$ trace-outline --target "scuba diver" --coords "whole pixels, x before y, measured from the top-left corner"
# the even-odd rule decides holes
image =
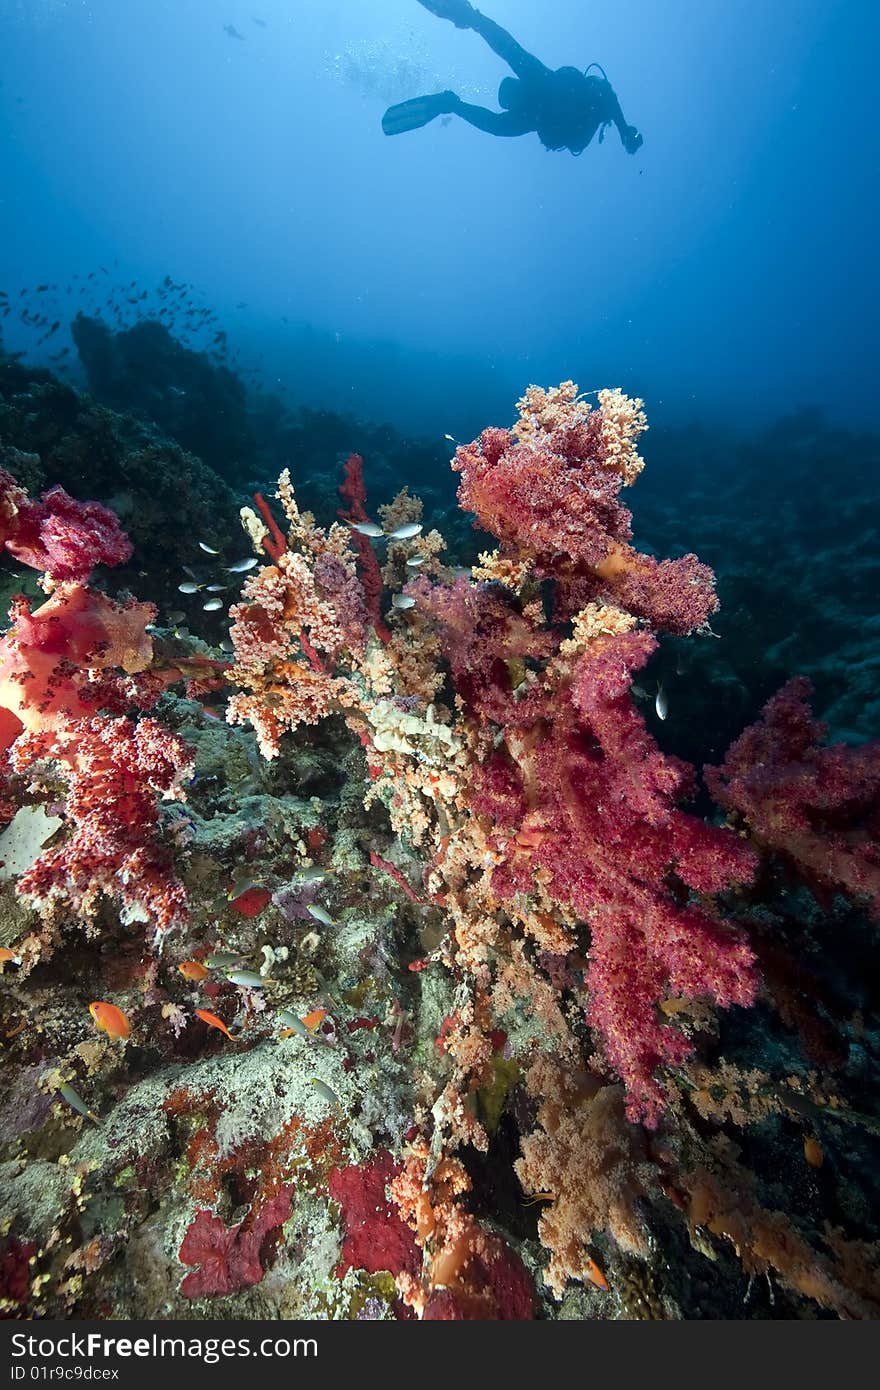
[[[430,13],[453,22],[457,28],[475,30],[511,68],[516,76],[502,79],[497,98],[504,110],[497,112],[462,101],[452,90],[412,99],[388,108],[382,119],[383,132],[389,136],[422,127],[440,115],[455,114],[481,131],[500,136],[517,136],[535,131],[547,150],[567,150],[576,156],[583,153],[598,129],[600,142],[609,123],[616,126],[625,150],[634,155],[644,141],[635,127],[626,124],[616,94],[598,64],[593,63],[585,72],[569,66],[551,70],[521,47],[506,30],[477,10],[468,0],[418,0]],[[598,68],[601,76],[590,74],[590,68]]]

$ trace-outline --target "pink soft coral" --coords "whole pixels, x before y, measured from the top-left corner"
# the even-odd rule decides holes
[[[488,653],[483,668],[455,671],[456,686],[477,718],[489,718],[504,730],[504,742],[473,773],[468,798],[469,810],[483,818],[501,859],[491,878],[497,898],[508,903],[533,892],[537,875],[547,895],[589,923],[588,1016],[612,1065],[627,1085],[629,1117],[655,1124],[664,1104],[663,1090],[653,1076],[658,1065],[678,1063],[692,1051],[687,1041],[657,1009],[668,996],[707,996],[722,1006],[751,1004],[757,987],[752,954],[741,935],[687,896],[687,889],[706,895],[748,880],[755,866],[755,853],[732,832],[708,825],[675,807],[692,787],[692,769],[658,750],[628,692],[631,678],[657,644],[649,633],[606,636],[574,664],[556,665],[521,702],[513,700],[505,668]]]
[[[23,727],[33,732],[44,731],[70,718],[88,716],[97,708],[130,703],[137,687],[125,679],[147,671],[153,659],[152,643],[146,628],[156,615],[153,605],[130,601],[120,605],[102,594],[74,584],[64,584],[33,613],[23,595],[14,600],[9,614],[13,624],[0,642],[0,743],[7,748]]]
[[[16,882],[17,895],[44,909],[64,905],[85,921],[94,916],[100,894],[119,898],[127,909],[143,911],[157,931],[164,932],[185,916],[185,890],[172,871],[170,857],[159,842],[157,798],[180,799],[180,781],[192,773],[192,755],[187,745],[154,719],[131,720],[100,715],[40,733],[22,734],[9,752],[13,769],[22,773],[47,758],[56,761],[67,783],[66,834],[61,843],[44,851]]]
[[[631,518],[618,494],[642,469],[633,443],[644,423],[639,406],[618,392],[600,393],[600,409],[592,410],[568,383],[548,394],[533,387],[520,404],[521,420],[513,431],[491,429],[457,451],[453,467],[463,475],[458,498],[502,543],[493,565],[497,584],[433,586],[424,578],[408,586],[420,610],[438,623],[455,690],[469,721],[486,732],[462,798],[481,822],[497,863],[491,874],[493,892],[512,912],[540,893],[589,925],[591,936],[586,982],[587,1014],[608,1060],[626,1083],[628,1116],[655,1125],[666,1101],[656,1068],[685,1059],[692,1047],[659,1008],[670,996],[707,997],[722,1006],[751,1004],[757,987],[753,955],[742,936],[717,917],[706,897],[750,879],[757,857],[743,840],[677,809],[695,788],[692,768],[658,749],[630,695],[632,678],[658,647],[652,630],[684,634],[703,627],[716,606],[712,573],[693,556],[660,561],[629,546]],[[554,582],[552,621],[542,620],[535,581]],[[506,588],[507,576],[521,587],[516,597]],[[571,640],[563,623],[574,619],[576,640]]]
[[[461,476],[458,499],[501,544],[501,557],[528,560],[535,576],[556,581],[555,617],[568,618],[595,598],[612,602],[661,629],[683,635],[705,626],[717,606],[712,572],[693,555],[661,562],[630,547],[631,514],[618,498],[622,487],[635,479],[642,465],[633,447],[645,419],[620,392],[602,392],[600,408],[592,411],[579,400],[569,400],[542,419],[527,413],[528,394],[519,404],[523,418],[514,430],[486,429],[475,442],[458,448],[452,466]]]
[[[158,839],[157,798],[181,798],[181,784],[192,772],[192,754],[185,744],[152,718],[137,723],[123,715],[133,707],[150,707],[167,684],[182,677],[180,670],[155,671],[148,626],[156,614],[152,604],[118,603],[81,583],[95,562],[115,563],[128,558],[132,550],[114,515],[96,503],[79,504],[55,487],[38,503],[31,502],[7,473],[0,475],[0,541],[25,563],[44,567],[56,586],[51,597],[33,612],[23,595],[12,600],[11,627],[0,641],[0,749],[15,772],[33,771],[37,790],[45,784],[40,765],[50,763],[67,788],[64,839],[44,852],[16,882],[17,894],[45,912],[64,905],[86,921],[93,917],[101,894],[119,898],[128,910],[140,909],[157,932],[163,932],[184,916],[185,894]]]
[[[804,677],[790,680],[765,706],[759,719],[732,744],[722,765],[704,769],[707,783],[717,803],[744,820],[758,844],[777,852],[792,862],[816,889],[837,891],[866,900],[874,916],[880,917],[880,742],[851,747],[841,744],[820,746],[828,728],[814,719],[808,703],[812,687]]]
[[[62,486],[52,487],[37,500],[30,499],[9,474],[0,469],[0,539],[5,548],[20,562],[43,572],[54,582],[73,581],[85,584],[96,564],[114,565],[126,562],[131,557],[132,548],[114,513],[97,502],[80,502],[70,497]]]

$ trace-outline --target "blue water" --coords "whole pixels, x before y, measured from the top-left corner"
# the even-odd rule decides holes
[[[652,423],[721,422],[747,430],[804,405],[821,407],[830,420],[861,428],[874,421],[877,295],[872,83],[880,10],[871,0],[723,0],[486,0],[485,10],[549,65],[602,63],[645,146],[631,158],[612,129],[580,157],[545,150],[534,135],[502,141],[453,118],[395,138],[383,136],[380,117],[387,104],[447,86],[491,106],[506,68],[478,37],[437,19],[413,0],[0,0],[2,151],[0,286],[12,293],[51,281],[54,318],[102,307],[94,288],[71,280],[105,265],[107,291],[136,279],[151,295],[147,305],[121,306],[127,323],[151,308],[153,287],[168,273],[216,312],[239,362],[294,401],[347,409],[418,432],[466,432],[511,416],[511,404],[528,381],[618,385],[645,398]],[[2,326],[7,347],[45,359],[69,341],[63,329],[38,350],[35,334],[10,315]]]

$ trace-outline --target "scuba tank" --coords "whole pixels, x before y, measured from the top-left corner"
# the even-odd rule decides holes
[[[597,69],[601,75],[601,79],[596,79],[603,81],[609,89],[613,90],[603,67],[597,62],[591,62],[584,71],[584,76],[589,78],[591,69]],[[601,144],[604,139],[604,133],[611,121],[606,120],[599,125],[598,132],[598,143]]]

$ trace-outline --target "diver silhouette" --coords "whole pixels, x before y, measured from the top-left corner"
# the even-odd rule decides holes
[[[430,13],[453,22],[457,28],[474,30],[511,68],[516,76],[502,79],[497,98],[504,110],[497,112],[466,102],[450,91],[415,98],[388,108],[382,119],[382,129],[387,136],[421,128],[440,115],[455,114],[478,129],[497,136],[518,136],[535,131],[547,150],[567,150],[579,156],[598,132],[601,143],[606,126],[615,124],[625,150],[632,155],[642,146],[643,138],[635,128],[626,123],[617,97],[599,64],[594,63],[584,72],[569,65],[552,71],[527,51],[502,27],[481,13],[467,0],[418,0]],[[598,68],[602,75],[592,75],[589,68]]]

